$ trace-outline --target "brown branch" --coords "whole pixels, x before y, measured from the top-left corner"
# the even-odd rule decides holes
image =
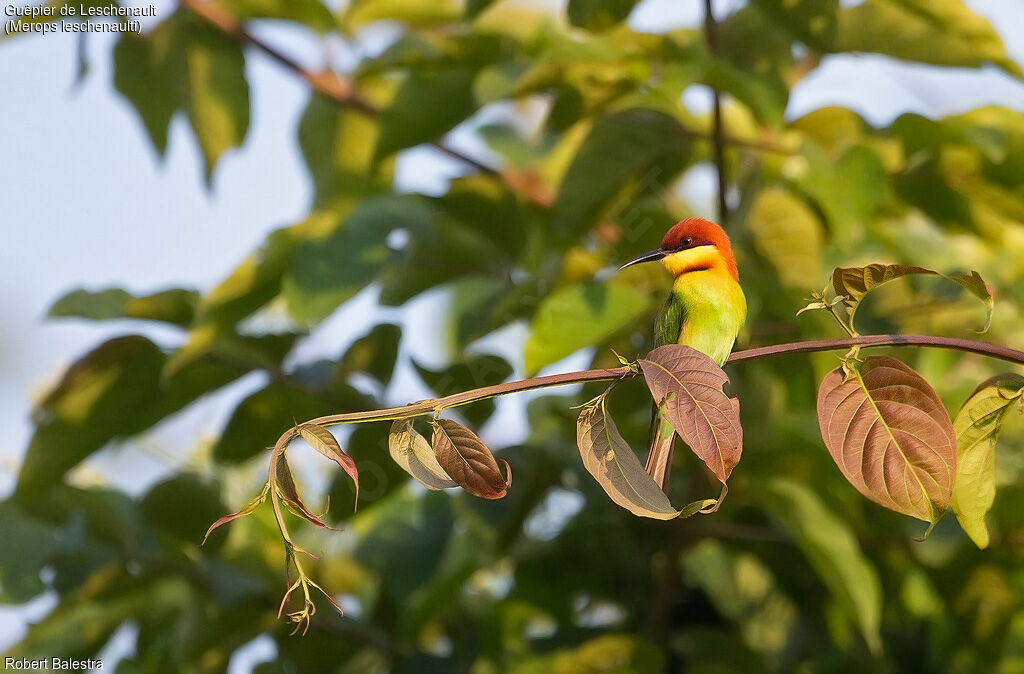
[[[617,368],[589,370],[557,374],[488,386],[439,398],[420,401],[406,406],[322,416],[305,422],[324,426],[415,417],[503,395],[556,386],[619,379],[636,376],[636,371],[627,366]],[[949,349],[979,354],[1024,365],[1024,351],[973,340],[925,335],[906,335],[891,334],[861,336],[836,339],[812,340],[760,347],[734,352],[726,363],[733,363],[780,355],[839,350],[857,346],[864,348],[890,346],[918,346]],[[277,446],[287,445],[297,434],[294,428],[285,432],[278,441]]]
[[[727,193],[727,182],[725,162],[725,145],[723,127],[721,97],[717,88],[712,86],[713,98],[713,118],[712,145],[717,173],[718,222],[727,227],[728,214]],[[705,0],[704,30],[708,51],[712,57],[716,57],[718,45],[717,24],[713,13],[712,0]]]
[[[181,0],[181,4],[220,32],[244,45],[248,45],[258,50],[286,69],[300,76],[313,90],[341,107],[355,110],[372,117],[380,117],[381,111],[374,103],[358,94],[351,81],[334,72],[315,72],[303,66],[295,60],[247,31],[241,21],[217,4],[208,0]],[[432,144],[441,152],[470,166],[481,173],[498,180],[509,189],[542,208],[549,208],[553,203],[553,197],[516,172],[507,172],[489,165],[439,141]],[[709,133],[695,129],[684,129],[685,133],[692,138],[712,143],[717,147],[726,144],[755,151],[788,154],[793,152],[784,147],[766,143],[729,137],[722,132],[719,107],[716,91],[716,115],[715,132]]]

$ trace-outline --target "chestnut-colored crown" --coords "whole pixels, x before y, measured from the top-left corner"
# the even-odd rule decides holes
[[[668,230],[663,239],[661,247],[663,251],[670,252],[706,245],[714,245],[721,256],[734,279],[738,280],[738,270],[729,238],[723,228],[717,224],[702,218],[692,217],[681,221]]]

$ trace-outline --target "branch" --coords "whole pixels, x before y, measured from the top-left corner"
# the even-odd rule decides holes
[[[538,377],[479,388],[439,398],[420,401],[406,406],[322,416],[305,422],[324,426],[415,417],[503,395],[550,387],[600,381],[608,381],[636,376],[637,372],[628,366],[618,368],[586,370]],[[861,336],[838,339],[812,340],[760,347],[734,352],[726,363],[735,363],[780,355],[839,350],[855,346],[866,348],[889,346],[918,346],[956,350],[985,355],[1024,366],[1024,351],[974,340],[924,335],[908,335],[891,334]],[[276,446],[284,447],[297,435],[296,428],[291,428],[282,435]]]
[[[725,161],[725,145],[723,129],[721,97],[717,88],[712,87],[713,97],[713,121],[712,144],[717,172],[718,190],[718,220],[723,226],[727,225],[728,214],[727,195],[727,183]],[[704,28],[708,51],[713,58],[717,53],[718,42],[717,35],[717,24],[713,13],[712,0],[705,0]]]
[[[273,46],[251,34],[235,16],[214,2],[206,0],[181,0],[181,4],[220,32],[244,45],[250,45],[283,67],[305,80],[314,91],[332,101],[340,107],[355,110],[368,116],[377,118],[381,116],[381,109],[357,92],[350,80],[334,72],[315,72],[305,67]],[[553,198],[515,172],[507,172],[489,165],[440,141],[432,144],[442,152],[501,182],[504,186],[542,208],[552,207]],[[792,150],[772,144],[729,137],[722,132],[720,121],[720,111],[716,92],[716,113],[715,131],[710,133],[697,129],[684,129],[686,134],[695,139],[713,143],[717,147],[726,144],[755,151],[783,154],[792,154]]]

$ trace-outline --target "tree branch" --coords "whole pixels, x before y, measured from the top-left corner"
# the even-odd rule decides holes
[[[626,365],[620,368],[587,370],[538,377],[479,388],[439,398],[425,400],[399,407],[322,416],[305,422],[324,426],[415,417],[503,395],[549,387],[600,381],[608,381],[636,376],[637,372]],[[910,335],[888,334],[805,341],[760,347],[734,352],[726,363],[735,363],[780,355],[839,350],[857,346],[864,348],[891,346],[918,346],[948,349],[980,354],[1019,364],[1024,366],[1024,351],[973,340],[925,335]],[[278,441],[278,445],[289,443],[297,434],[294,428],[285,432]]]
[[[244,45],[248,45],[258,50],[286,69],[291,71],[306,81],[313,90],[343,108],[352,109],[372,117],[380,117],[381,111],[377,106],[357,92],[350,80],[334,72],[315,72],[308,69],[275,47],[252,35],[236,17],[214,2],[207,0],[181,0],[181,4],[220,32]],[[553,198],[515,172],[507,172],[489,165],[439,141],[432,144],[442,152],[501,182],[504,186],[542,208],[552,207]],[[728,137],[722,132],[719,107],[716,91],[716,112],[715,132],[709,133],[696,129],[683,129],[686,134],[695,139],[713,143],[717,148],[726,144],[756,151],[784,154],[792,154],[790,149],[763,142]],[[716,155],[722,151],[716,148]]]
[[[717,174],[718,188],[717,192],[718,206],[718,222],[727,227],[728,214],[727,193],[727,182],[725,162],[725,145],[720,94],[717,88],[712,87],[713,97],[713,119],[712,144]],[[717,30],[717,24],[713,13],[712,0],[705,0],[704,30],[708,51],[712,57],[716,56],[718,47]]]

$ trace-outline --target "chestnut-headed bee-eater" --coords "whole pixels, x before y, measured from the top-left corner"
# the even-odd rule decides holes
[[[623,265],[620,269],[639,263],[659,260],[675,277],[670,294],[657,319],[654,336],[654,347],[670,344],[684,344],[704,353],[721,366],[726,362],[747,315],[746,299],[738,281],[738,270],[728,236],[719,225],[701,218],[689,218],[674,225],[665,235],[660,248],[641,255]],[[646,470],[664,491],[668,489],[675,437],[674,428],[654,409]]]

